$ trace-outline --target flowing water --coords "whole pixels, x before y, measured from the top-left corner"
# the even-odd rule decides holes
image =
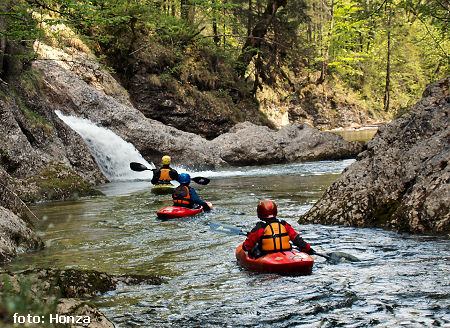
[[[377,229],[360,229],[335,226],[301,225],[296,222],[321,196],[325,190],[353,160],[236,168],[219,171],[199,172],[194,175],[211,177],[211,183],[206,186],[196,186],[201,196],[214,204],[214,211],[191,218],[163,221],[156,219],[155,210],[170,204],[170,197],[151,194],[147,172],[127,177],[126,173],[115,175],[114,169],[109,171],[115,180],[138,179],[134,181],[117,181],[100,187],[105,195],[81,200],[41,204],[32,208],[42,220],[38,228],[47,247],[42,251],[20,257],[9,267],[14,270],[37,267],[92,269],[113,274],[153,274],[165,278],[165,283],[157,286],[143,284],[134,286],[120,285],[116,290],[97,297],[92,301],[119,327],[411,327],[450,326],[450,277],[449,273],[450,243],[446,238],[404,235]],[[235,247],[244,240],[242,236],[224,234],[210,229],[209,223],[232,225],[247,231],[257,222],[255,214],[257,201],[262,198],[275,199],[279,206],[279,218],[289,221],[317,251],[343,251],[359,257],[362,262],[330,264],[318,256],[310,276],[291,277],[247,272],[237,265],[234,254]],[[93,148],[97,149],[99,166],[112,161],[122,170],[127,164],[125,159],[118,160],[114,153],[103,156],[108,151],[94,142]],[[92,126],[85,131],[85,139],[96,126]],[[126,146],[127,151],[134,153],[133,147]]]
[[[449,265],[450,242],[444,238],[408,236],[376,229],[362,229],[316,225],[300,225],[295,221],[320,197],[324,190],[351,161],[335,161],[236,169],[214,173],[209,186],[198,186],[199,193],[216,206],[212,212],[187,219],[161,221],[156,218],[155,211],[162,206],[170,204],[169,197],[151,194],[147,181],[116,182],[100,187],[106,196],[67,202],[58,202],[38,205],[32,209],[44,220],[39,228],[47,247],[39,253],[22,256],[12,264],[12,268],[47,267],[93,269],[115,274],[155,274],[165,278],[166,282],[159,286],[142,285],[132,286],[120,286],[117,290],[98,297],[95,302],[118,327],[388,327],[450,326],[449,306],[450,302]],[[217,222],[250,230],[256,221],[255,208],[259,198],[273,198],[279,205],[279,217],[292,223],[317,250],[347,252],[360,258],[362,262],[330,264],[317,257],[311,276],[289,277],[272,274],[256,274],[244,271],[235,263],[234,250],[244,237],[219,233],[210,229],[208,223]]]

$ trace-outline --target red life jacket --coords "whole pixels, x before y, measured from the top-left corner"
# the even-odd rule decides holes
[[[193,205],[192,204],[191,196],[189,191],[189,187],[184,185],[181,185],[176,188],[175,189],[172,195],[174,205],[189,206]]]

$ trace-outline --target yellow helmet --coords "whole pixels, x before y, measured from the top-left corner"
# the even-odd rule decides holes
[[[171,159],[170,156],[164,155],[166,156],[163,156],[161,161],[162,165],[169,165],[171,163]]]

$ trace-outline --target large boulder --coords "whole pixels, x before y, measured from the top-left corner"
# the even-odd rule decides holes
[[[367,150],[359,154],[356,162],[350,166],[336,182],[330,186],[323,196],[308,213],[301,218],[300,222],[349,225],[363,227],[381,227],[415,233],[435,233],[442,234],[450,232],[450,188],[449,184],[450,176],[449,162],[450,158],[450,136],[449,121],[450,99],[449,94],[450,78],[446,78],[427,87],[421,100],[406,114],[380,129],[374,139],[368,143]]]
[[[258,126],[248,122],[244,122],[237,125],[228,132],[216,138],[212,141],[215,149],[218,149],[219,155],[223,160],[232,165],[255,165],[326,159],[337,159],[348,158],[354,156],[362,150],[364,144],[348,142],[335,134],[320,131],[305,124],[301,125],[289,125],[284,127],[277,131],[272,130],[264,126]]]

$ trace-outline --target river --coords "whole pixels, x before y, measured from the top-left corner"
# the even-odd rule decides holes
[[[43,251],[20,256],[9,266],[14,270],[37,267],[92,269],[114,274],[153,274],[163,277],[166,282],[158,286],[141,284],[136,286],[119,285],[118,289],[91,300],[119,327],[413,327],[450,326],[450,277],[449,273],[450,243],[448,238],[399,234],[379,229],[315,225],[301,225],[297,223],[299,216],[307,211],[352,160],[345,160],[248,168],[236,168],[215,172],[196,173],[212,178],[209,186],[196,186],[200,195],[215,204],[212,212],[187,219],[159,221],[154,212],[161,207],[170,204],[170,197],[151,194],[148,181],[127,181],[111,183],[100,187],[105,196],[70,201],[39,204],[32,208],[42,220],[38,229],[47,246]],[[242,270],[236,263],[234,249],[244,238],[211,230],[208,224],[214,222],[235,226],[247,231],[257,222],[255,214],[257,201],[261,198],[270,198],[277,201],[279,208],[279,218],[288,220],[317,251],[343,251],[358,257],[362,262],[330,264],[318,256],[310,276],[289,277],[272,274],[256,274]]]

